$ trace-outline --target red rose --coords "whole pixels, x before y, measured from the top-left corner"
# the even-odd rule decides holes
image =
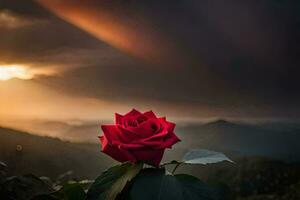
[[[115,125],[102,125],[103,135],[99,137],[102,144],[102,151],[118,161],[122,162],[129,161],[134,162],[141,161],[158,167],[163,157],[164,149],[173,147],[171,146],[181,140],[174,133],[175,124],[167,121],[166,118],[157,118],[155,114],[151,111],[142,113],[134,109],[123,116],[119,114],[115,113]]]

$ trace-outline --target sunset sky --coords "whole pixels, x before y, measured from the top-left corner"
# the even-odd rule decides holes
[[[151,109],[161,114],[177,120],[194,121],[213,118],[248,119],[281,119],[298,120],[300,116],[300,61],[299,57],[300,47],[300,1],[250,1],[230,0],[226,1],[208,0],[153,1],[139,0],[99,1],[93,0],[0,0],[0,123],[13,122],[18,120],[73,121],[79,120],[90,121],[112,120],[114,112],[124,113],[133,107],[143,110]]]

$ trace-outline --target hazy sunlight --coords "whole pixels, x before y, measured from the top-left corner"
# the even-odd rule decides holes
[[[24,67],[20,65],[14,65],[4,66],[0,65],[0,81],[5,81],[14,78],[24,79],[26,80],[31,79],[33,78],[33,74],[32,74]]]

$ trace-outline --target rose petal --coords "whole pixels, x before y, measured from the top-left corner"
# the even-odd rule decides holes
[[[151,119],[150,119],[146,121],[145,121],[140,124],[139,125],[137,130],[139,131],[139,129],[144,129],[145,131],[146,133],[146,130],[148,134],[147,135],[143,135],[143,137],[148,137],[153,135],[161,128],[161,124],[159,120],[153,118]]]
[[[175,128],[176,124],[171,122],[166,121],[166,122],[168,126],[168,130],[169,132],[173,132]]]
[[[163,140],[165,140],[162,144],[161,142],[160,148],[164,149],[165,148],[170,148],[176,143],[180,141],[181,141],[175,134],[174,132],[170,132],[166,138]]]
[[[144,112],[143,115],[147,117],[149,119],[153,118],[157,119],[156,115],[150,110],[151,111]]]
[[[130,142],[144,138],[142,136],[142,135],[131,130],[133,129],[126,127],[125,127],[121,125],[119,125],[118,128],[119,129],[121,133],[125,135],[128,141],[129,142],[125,142],[127,143]]]
[[[103,151],[106,147],[108,143],[107,138],[106,140],[105,136],[99,136],[99,137],[101,144],[101,150]]]
[[[146,121],[147,119],[148,121],[148,118],[142,114],[143,115],[138,116],[135,120],[136,121],[138,125]]]
[[[169,131],[172,132],[174,131],[176,124],[171,122],[167,121],[165,117],[161,117],[163,118],[158,118],[161,122],[167,124],[168,128]]]
[[[146,147],[147,147],[155,149],[159,149],[160,146],[163,141],[162,139],[158,139],[160,140],[152,141],[133,141],[132,143],[128,144],[121,144],[120,147],[124,149],[131,150],[142,149]]]
[[[103,133],[107,139],[109,143],[112,143],[114,141],[118,141],[120,140],[118,130],[115,125],[102,125],[101,128],[103,132]]]
[[[155,140],[159,138],[165,138],[163,137],[167,136],[168,132],[167,127],[163,127],[163,128],[160,132],[155,134],[150,137],[144,139],[144,141],[148,141]]]
[[[127,135],[122,133],[118,128],[118,126],[112,125],[103,125],[101,126],[103,133],[107,139],[110,144],[117,143],[117,144],[126,143],[130,142],[133,138]]]
[[[132,109],[131,111],[124,115],[124,117],[125,119],[129,117],[137,116],[142,115],[142,113],[135,109]]]
[[[123,149],[119,149],[119,148],[110,144],[105,136],[100,136],[99,138],[101,142],[102,146],[102,152],[110,156],[116,160],[120,162],[130,161],[135,163],[137,161],[135,157],[129,152]]]
[[[123,120],[122,120],[124,116],[117,113],[115,113],[115,123],[117,124],[121,124],[119,125],[123,124]]]
[[[158,119],[164,122],[166,122],[166,117],[159,117]]]
[[[132,153],[138,161],[141,161],[146,163],[150,165],[152,165],[158,167],[162,159],[164,152],[165,151],[161,149],[157,150],[148,148],[145,148],[140,150],[134,151],[132,151]]]
[[[137,135],[141,138],[146,138],[150,137],[155,133],[150,129],[146,129],[138,127],[126,127],[125,129]]]
[[[145,145],[137,143],[132,143],[128,144],[119,144],[119,148],[122,149],[127,150],[131,150],[140,149],[145,147]]]

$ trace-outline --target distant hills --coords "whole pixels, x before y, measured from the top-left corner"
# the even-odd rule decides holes
[[[299,126],[294,126],[294,130],[290,128],[286,131],[279,128],[279,124],[273,130],[271,124],[250,125],[248,124],[234,123],[224,120],[218,120],[209,123],[198,125],[191,125],[183,127],[179,127],[178,132],[184,139],[182,143],[187,143],[182,146],[189,146],[193,148],[200,147],[221,151],[230,152],[240,155],[247,155],[262,156],[280,160],[291,161],[300,161],[300,147],[299,143],[300,139],[300,131]]]
[[[27,133],[4,128],[0,128],[0,160],[6,163],[11,171],[12,174],[22,174],[33,173],[39,176],[43,176],[46,175],[55,179],[59,175],[73,170],[75,178],[90,177],[94,177],[98,175],[109,166],[111,166],[114,161],[107,156],[101,153],[99,144],[79,144],[62,141],[58,139],[32,135]]]

